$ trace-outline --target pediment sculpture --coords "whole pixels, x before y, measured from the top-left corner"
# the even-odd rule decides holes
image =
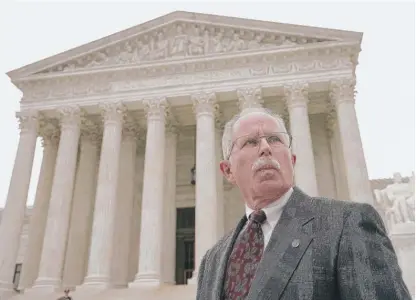
[[[407,183],[403,182],[403,179],[399,173],[395,173],[393,179],[394,182],[381,190],[375,190],[376,204],[383,210],[387,228],[391,231],[401,224],[412,223],[414,226],[415,218],[415,196],[414,173]]]
[[[274,47],[291,47],[306,44],[324,42],[329,40],[315,38],[299,37],[289,35],[259,32],[245,30],[233,29],[182,22],[170,25],[156,31],[143,34],[107,47],[101,50],[79,57],[68,62],[45,70],[39,73],[61,72],[77,70],[84,68],[101,67],[144,63],[142,62],[156,61],[189,57],[195,57],[207,55],[245,51]]]

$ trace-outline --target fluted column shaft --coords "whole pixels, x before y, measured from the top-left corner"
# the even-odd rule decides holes
[[[87,275],[84,281],[84,285],[93,285],[103,287],[107,287],[110,281],[111,273],[112,246],[113,240],[117,194],[117,190],[120,150],[122,134],[122,129],[125,110],[124,106],[119,103],[106,103],[100,106],[104,121],[104,129],[99,168],[95,201],[93,223]]]
[[[351,200],[357,202],[373,204],[373,198],[364,154],[362,144],[355,108],[355,80],[347,78],[332,82],[330,96],[336,107],[338,120],[339,129],[347,179],[349,196]]]
[[[117,191],[117,203],[113,246],[112,271],[112,284],[116,287],[127,287],[129,276],[129,258],[131,243],[132,220],[134,211],[134,201],[136,153],[138,133],[138,129],[134,120],[132,119],[125,123],[123,131],[123,136],[121,146],[120,156],[119,177]]]
[[[133,212],[133,216],[131,224],[131,245],[129,257],[129,282],[134,280],[135,276],[138,272],[139,254],[140,235],[141,221],[141,209],[142,197],[143,183],[144,167],[145,145],[145,139],[143,138],[138,140],[137,148],[135,168],[134,195]]]
[[[142,201],[140,243],[138,271],[136,275],[134,284],[158,285],[162,282],[161,271],[163,225],[161,221],[163,217],[164,189],[164,173],[165,135],[165,115],[166,99],[152,99],[145,102],[147,114],[147,129],[144,174]]]
[[[196,220],[195,231],[195,269],[193,275],[193,279],[197,277],[199,266],[204,255],[215,243],[217,238],[217,195],[217,184],[216,153],[215,146],[216,142],[215,131],[215,113],[216,109],[215,100],[215,94],[211,93],[202,93],[193,96],[194,105],[194,109],[196,116],[196,185],[196,201],[195,216]],[[191,280],[191,284],[195,281]]]
[[[35,282],[34,287],[41,288],[53,289],[60,286],[61,282],[62,274],[70,215],[76,165],[80,132],[80,109],[77,107],[66,107],[60,110],[61,118],[61,134],[55,169],[50,202],[40,263],[38,277]]]
[[[21,289],[30,288],[36,279],[38,274],[42,248],[47,218],[53,180],[59,141],[59,131],[57,127],[52,124],[52,120],[45,120],[42,124],[40,130],[40,135],[42,136],[43,152],[43,156],[34,203],[32,215],[30,219],[28,241],[25,252],[22,267],[22,272],[20,276],[19,287]]]
[[[37,115],[29,112],[17,113],[20,123],[20,137],[14,165],[10,183],[5,207],[3,211],[0,227],[0,297],[13,290],[13,276],[17,257],[21,231],[23,225],[26,205],[29,186],[37,137]]]
[[[166,137],[166,149],[170,150],[165,152],[165,183],[164,187],[165,191],[164,204],[164,216],[163,218],[164,228],[163,235],[163,262],[162,267],[163,279],[165,283],[174,284],[175,280],[176,244],[176,163],[177,141],[177,128],[174,126],[169,126]]]
[[[85,120],[84,125],[81,131],[81,139],[79,165],[77,169],[74,192],[71,217],[63,276],[63,286],[71,288],[81,284],[85,275],[86,264],[88,257],[88,252],[92,223],[92,218],[96,185],[97,174],[98,152],[100,139],[100,135],[98,131],[98,126],[89,120]]]
[[[308,111],[308,104],[307,85],[301,83],[288,86],[285,87],[285,92],[287,107],[289,112],[291,133],[293,138],[292,146],[294,154],[296,155],[295,174],[295,184],[311,196],[318,196],[318,188],[316,176],[314,155],[313,151],[311,134]]]
[[[216,165],[215,165],[217,172],[217,217],[218,215],[217,222],[217,241],[225,234],[225,221],[224,208],[225,210],[224,203],[224,178],[220,168],[219,169],[219,164],[222,159],[222,141],[223,127],[221,123],[216,123],[216,133],[215,131],[216,138],[215,146],[216,154]]]

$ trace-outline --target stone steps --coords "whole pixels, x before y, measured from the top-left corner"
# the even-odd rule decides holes
[[[146,288],[138,287],[119,289],[108,289],[104,290],[90,289],[83,289],[72,291],[70,294],[73,300],[139,300],[176,300],[174,299],[183,300],[191,300],[195,299],[196,291],[196,285],[166,285],[158,288]],[[47,294],[38,292],[31,292],[27,293],[18,294],[8,299],[9,300],[56,300],[64,295],[62,292],[51,293]]]

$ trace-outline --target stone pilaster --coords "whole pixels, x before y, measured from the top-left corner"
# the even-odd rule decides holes
[[[176,164],[177,140],[178,130],[176,126],[171,123],[167,124],[166,141],[166,149],[170,150],[165,152],[165,174],[164,195],[165,193],[164,202],[163,221],[164,225],[163,236],[163,248],[162,266],[163,282],[170,284],[175,284],[176,242]]]
[[[315,165],[309,119],[308,110],[308,92],[307,94],[308,84],[297,83],[296,84],[285,86],[284,89],[287,107],[289,112],[291,134],[293,138],[292,144],[293,152],[297,158],[295,166],[295,184],[311,196],[318,196],[318,189],[316,176]]]
[[[72,288],[82,283],[85,274],[92,223],[92,216],[93,212],[96,187],[97,173],[98,153],[101,137],[99,126],[89,119],[84,119],[81,130],[81,139],[79,163],[76,175],[71,217],[63,276],[63,286],[67,288]]]
[[[263,104],[262,94],[261,91],[261,87],[248,87],[244,88],[241,88],[237,89],[237,95],[240,112],[244,112],[245,109],[261,108]]]
[[[331,84],[331,88],[330,97],[336,107],[339,130],[343,156],[345,162],[346,174],[347,179],[349,196],[352,201],[373,204],[373,196],[368,175],[361,139],[355,108],[355,80],[352,78],[347,78],[334,81]]]
[[[195,283],[202,258],[206,251],[215,244],[217,237],[217,224],[218,220],[217,203],[217,183],[216,152],[215,147],[216,143],[215,130],[215,115],[217,108],[216,102],[216,97],[214,93],[201,93],[192,96],[196,118],[196,186],[195,217],[196,221],[195,230],[195,268],[192,279],[189,283]]]
[[[136,153],[137,140],[139,136],[139,129],[136,121],[129,115],[124,124],[120,155],[119,177],[117,191],[117,203],[113,246],[112,271],[112,285],[115,287],[127,287],[129,279],[129,256],[131,244],[131,237],[134,202]]]
[[[65,255],[65,249],[67,242],[67,236],[70,217],[72,199],[79,140],[80,132],[81,111],[79,107],[75,106],[69,106],[59,109],[61,126],[61,133],[52,187],[51,196],[41,257],[38,276],[34,284],[34,288],[52,290],[60,286]]]
[[[22,266],[22,272],[20,276],[19,289],[31,288],[38,274],[42,247],[48,213],[49,204],[53,180],[59,141],[59,125],[56,120],[41,118],[39,135],[42,137],[43,155],[34,204],[29,226],[28,242],[24,256],[24,260]]]
[[[0,298],[5,297],[13,291],[13,276],[17,257],[21,231],[23,225],[28,192],[33,163],[34,153],[36,144],[38,124],[37,123],[37,112],[26,111],[15,114],[19,120],[20,137],[11,178],[5,207],[3,211],[0,229],[0,240],[2,245],[8,245],[1,247],[0,256]]]
[[[165,135],[166,99],[162,98],[160,99],[149,99],[144,101],[147,117],[147,129],[144,172],[141,221],[140,244],[138,270],[133,285],[139,285],[158,286],[162,281],[161,270],[163,227],[161,220],[163,216],[164,190],[164,175]]]
[[[97,187],[94,208],[93,224],[92,231],[87,274],[84,281],[85,286],[107,287],[110,283],[111,271],[112,248],[116,211],[117,191],[117,187],[119,171],[119,162],[122,134],[123,123],[125,115],[125,108],[123,104],[119,103],[105,103],[99,106],[103,117],[104,129],[97,183]]]

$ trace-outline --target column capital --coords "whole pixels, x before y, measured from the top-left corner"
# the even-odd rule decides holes
[[[103,103],[99,105],[100,111],[103,118],[103,120],[105,124],[110,123],[120,123],[124,121],[126,114],[127,109],[126,108],[122,102],[106,102],[108,103]]]
[[[329,96],[333,103],[337,105],[338,104],[345,102],[350,102],[355,103],[355,95],[356,93],[355,88],[356,82],[355,78],[349,77],[351,78],[342,78],[334,80],[331,81],[330,85],[330,89]]]
[[[160,120],[165,121],[165,120],[167,113],[168,103],[166,97],[156,97],[152,98],[143,99],[144,109],[148,120]]]
[[[285,124],[286,130],[289,130],[290,123],[290,119],[288,110],[287,106],[284,106],[283,111],[281,115],[282,118]]]
[[[334,108],[332,107],[331,106],[326,115],[325,122],[325,128],[328,138],[332,138],[333,137],[336,123],[336,112]]]
[[[252,87],[238,88],[236,92],[237,92],[238,102],[239,100],[239,107],[240,111],[251,108],[258,108],[262,107],[264,100],[263,102],[262,95],[262,90],[261,86],[255,86],[257,87]]]
[[[283,87],[284,95],[286,102],[286,104],[289,108],[297,106],[306,106],[309,101],[308,96],[308,94],[309,84],[304,82],[294,82],[296,83],[289,84],[285,84]]]
[[[15,113],[15,115],[19,122],[19,126],[20,132],[21,134],[33,131],[34,130],[36,131],[38,128],[38,112],[34,110],[23,110],[25,111],[20,111]]]
[[[207,114],[214,115],[218,108],[218,104],[216,102],[216,97],[215,92],[201,92],[192,95],[193,109],[197,117],[201,115]]]
[[[166,132],[173,135],[177,136],[179,132],[179,127],[177,123],[171,120],[168,120],[168,121],[165,126],[166,126]]]
[[[88,117],[83,117],[82,120],[81,135],[81,139],[84,141],[88,141],[93,143],[94,144],[99,144],[101,140],[101,129],[99,125]]]
[[[46,118],[45,116],[41,115],[39,119],[39,135],[42,139],[42,146],[45,147],[51,145],[58,145],[60,136],[59,125],[59,124],[58,120],[54,119]]]
[[[223,119],[223,115],[221,111],[219,110],[218,110],[215,115],[215,129],[219,131],[223,131],[225,126],[225,123]]]
[[[135,140],[138,140],[141,131],[139,125],[137,121],[131,114],[127,114],[126,117],[124,124],[122,134],[124,139],[125,138],[131,138]]]
[[[84,115],[84,113],[78,105],[67,105],[69,106],[64,106],[57,109],[57,111],[59,114],[59,119],[61,126],[62,129],[69,128],[80,125],[82,116]]]

